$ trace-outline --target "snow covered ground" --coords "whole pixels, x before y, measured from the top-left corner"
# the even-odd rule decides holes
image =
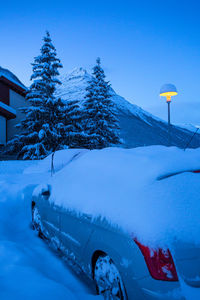
[[[55,155],[54,166],[56,174],[51,178],[51,156],[39,162],[23,161],[16,161],[0,162],[0,300],[28,299],[32,300],[39,299],[102,299],[96,295],[82,274],[78,276],[41,240],[37,237],[30,227],[31,214],[30,207],[30,201],[33,190],[37,193],[40,189],[34,187],[39,184],[43,185],[48,182],[52,184],[52,200],[62,205],[70,207],[80,212],[89,213],[94,216],[104,215],[109,221],[120,225],[125,229],[133,232],[147,243],[169,243],[176,237],[183,240],[200,244],[200,224],[199,220],[200,210],[199,192],[200,188],[200,174],[195,174],[187,171],[200,169],[200,149],[184,151],[173,147],[152,146],[148,147],[125,150],[116,148],[92,151],[76,149],[58,151]],[[181,282],[184,295],[190,300],[200,300],[200,289],[190,288]],[[161,180],[164,176],[176,172],[184,173]],[[68,202],[63,196],[63,188],[68,189]],[[144,219],[148,223],[148,227],[144,225]],[[81,190],[81,203],[79,196]],[[62,184],[64,178],[66,184]]]
[[[36,236],[36,234],[30,227],[31,214],[30,209],[30,198],[34,185],[47,180],[50,173],[36,174],[23,174],[24,169],[33,167],[37,162],[29,162],[13,161],[3,162],[0,162],[0,300],[32,300],[39,299],[37,300],[71,299],[101,299],[101,296],[95,296],[94,290],[89,288],[88,282],[83,278],[83,283],[80,279],[81,275],[77,276],[62,260],[53,253],[45,243]]]

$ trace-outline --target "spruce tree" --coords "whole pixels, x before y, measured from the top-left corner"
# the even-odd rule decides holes
[[[65,112],[66,116],[65,121],[65,144],[70,148],[79,148],[84,144],[85,140],[85,136],[82,125],[82,120],[83,114],[79,106],[79,101],[73,100],[69,100],[65,102]]]
[[[86,89],[87,93],[85,97],[85,101],[83,105],[84,115],[84,120],[85,142],[84,147],[91,149],[100,149],[106,147],[115,145],[120,143],[119,136],[119,128],[118,121],[115,114],[114,109],[114,105],[111,99],[110,88],[109,82],[105,81],[105,76],[104,71],[101,66],[100,58],[97,58],[95,67],[94,65],[92,76],[93,75],[92,79]]]
[[[49,32],[47,31],[43,41],[44,42],[40,51],[40,55],[34,59],[33,68],[33,73],[31,77],[32,83],[27,93],[26,98],[28,106],[20,110],[25,114],[25,119],[17,126],[21,133],[8,143],[9,152],[16,152],[24,159],[39,159],[44,157],[53,151],[63,146],[65,137],[65,119],[66,109],[64,104],[61,99],[57,99],[54,95],[57,85],[62,83],[56,78],[59,74],[58,68],[62,68],[62,65],[57,57],[56,50],[52,43],[52,42]]]

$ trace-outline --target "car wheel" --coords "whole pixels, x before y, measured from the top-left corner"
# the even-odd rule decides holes
[[[94,269],[94,281],[95,279],[98,294],[102,295],[106,300],[127,300],[125,289],[121,277],[117,268],[110,257],[106,255],[102,255],[100,256],[99,256],[96,262]]]
[[[42,227],[41,218],[38,210],[36,206],[34,205],[32,208],[32,223],[33,229],[37,231],[39,236],[41,237],[43,236],[42,231]]]

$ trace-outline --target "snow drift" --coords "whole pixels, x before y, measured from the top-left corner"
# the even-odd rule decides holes
[[[53,300],[57,299],[62,300],[68,299],[72,300],[83,299],[97,299],[102,298],[93,295],[91,290],[81,282],[60,258],[55,255],[31,228],[31,197],[34,186],[42,182],[46,182],[49,177],[49,173],[35,174],[23,174],[23,170],[26,168],[30,170],[37,163],[34,161],[1,161],[0,164],[0,300],[15,300],[19,299],[24,300],[45,300],[43,299]]]

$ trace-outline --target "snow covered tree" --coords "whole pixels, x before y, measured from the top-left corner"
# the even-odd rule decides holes
[[[73,100],[67,100],[65,104],[65,112],[66,116],[65,121],[65,144],[70,148],[79,148],[83,145],[85,140],[85,136],[82,125],[82,120],[83,114],[79,106],[79,101]]]
[[[119,136],[119,128],[118,121],[114,112],[114,105],[111,100],[110,87],[110,83],[105,81],[105,76],[104,71],[101,66],[100,58],[97,58],[96,63],[93,69],[93,77],[86,89],[87,93],[85,97],[85,101],[83,106],[84,114],[84,118],[83,123],[85,134],[85,142],[84,147],[91,149],[95,148],[99,149],[110,146],[115,145],[120,143]]]
[[[66,108],[63,102],[55,97],[54,93],[56,89],[56,85],[61,84],[57,77],[59,74],[58,69],[63,67],[62,65],[57,57],[56,50],[52,43],[52,41],[48,30],[43,40],[44,42],[40,51],[40,55],[34,59],[33,68],[33,73],[31,77],[32,83],[27,93],[26,98],[29,105],[21,110],[25,115],[25,119],[17,126],[20,130],[20,134],[8,143],[9,152],[16,152],[24,159],[38,159],[44,157],[56,149],[63,146],[65,138],[65,122]]]

